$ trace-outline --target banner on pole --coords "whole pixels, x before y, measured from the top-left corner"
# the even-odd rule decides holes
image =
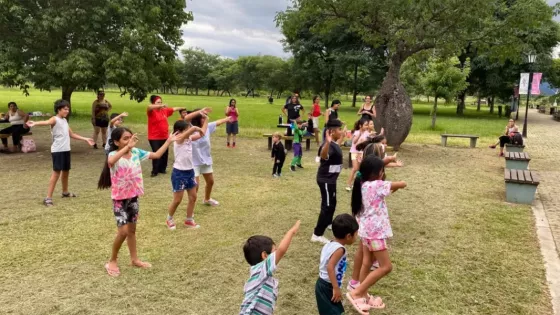
[[[519,94],[525,95],[528,94],[529,77],[529,73],[521,73],[521,76],[519,86]]]
[[[542,77],[542,73],[533,73],[531,92],[532,95],[540,95],[540,85]],[[526,95],[528,94],[529,82],[529,73],[521,73],[521,75],[519,87],[519,94]]]
[[[532,85],[531,92],[532,95],[540,95],[540,86],[542,75],[542,73],[533,73]]]

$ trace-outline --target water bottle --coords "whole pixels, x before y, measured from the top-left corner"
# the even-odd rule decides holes
[[[278,123],[281,125],[283,124],[283,116],[281,115],[279,115]]]

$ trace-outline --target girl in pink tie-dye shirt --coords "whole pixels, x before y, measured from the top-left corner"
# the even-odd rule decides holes
[[[352,213],[358,219],[359,227],[358,234],[362,240],[363,260],[360,275],[360,284],[353,290],[347,293],[346,297],[360,314],[367,314],[370,309],[384,308],[385,306],[381,298],[367,295],[368,289],[392,270],[392,265],[387,249],[387,242],[393,235],[390,223],[385,197],[395,191],[406,187],[406,182],[391,182],[382,180],[384,172],[384,162],[373,154],[363,159],[360,168],[361,178],[357,178],[354,184],[352,196]],[[379,267],[370,273],[370,267],[375,259],[379,262]]]

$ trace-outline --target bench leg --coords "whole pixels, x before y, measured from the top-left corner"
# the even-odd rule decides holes
[[[442,146],[445,147],[446,147],[447,139],[447,137],[443,137],[442,135],[441,142]]]
[[[271,150],[272,148],[272,137],[268,137],[268,150]]]
[[[311,139],[306,139],[306,151],[309,151],[310,149],[310,147]]]
[[[292,146],[293,140],[287,139],[285,141],[285,149],[289,151],[292,150]]]
[[[478,138],[471,138],[470,141],[470,146],[471,148],[475,148],[476,147],[477,139]]]

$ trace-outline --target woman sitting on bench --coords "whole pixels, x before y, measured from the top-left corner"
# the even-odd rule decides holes
[[[505,144],[516,144],[521,145],[523,144],[523,140],[521,136],[518,131],[518,128],[513,119],[510,119],[505,129],[504,135],[500,136],[498,141],[495,144],[488,146],[493,149],[499,144],[500,146],[500,151],[499,156],[504,156],[503,152]]]
[[[16,152],[21,150],[21,146],[20,142],[23,135],[29,132],[29,128],[25,125],[29,118],[28,114],[27,114],[20,110],[15,102],[9,102],[8,105],[9,110],[4,119],[4,120],[9,122],[11,126],[7,128],[0,130],[0,134],[5,135],[11,135],[14,147],[11,152]],[[0,152],[9,152],[8,143],[7,137],[1,137],[3,147]]]

